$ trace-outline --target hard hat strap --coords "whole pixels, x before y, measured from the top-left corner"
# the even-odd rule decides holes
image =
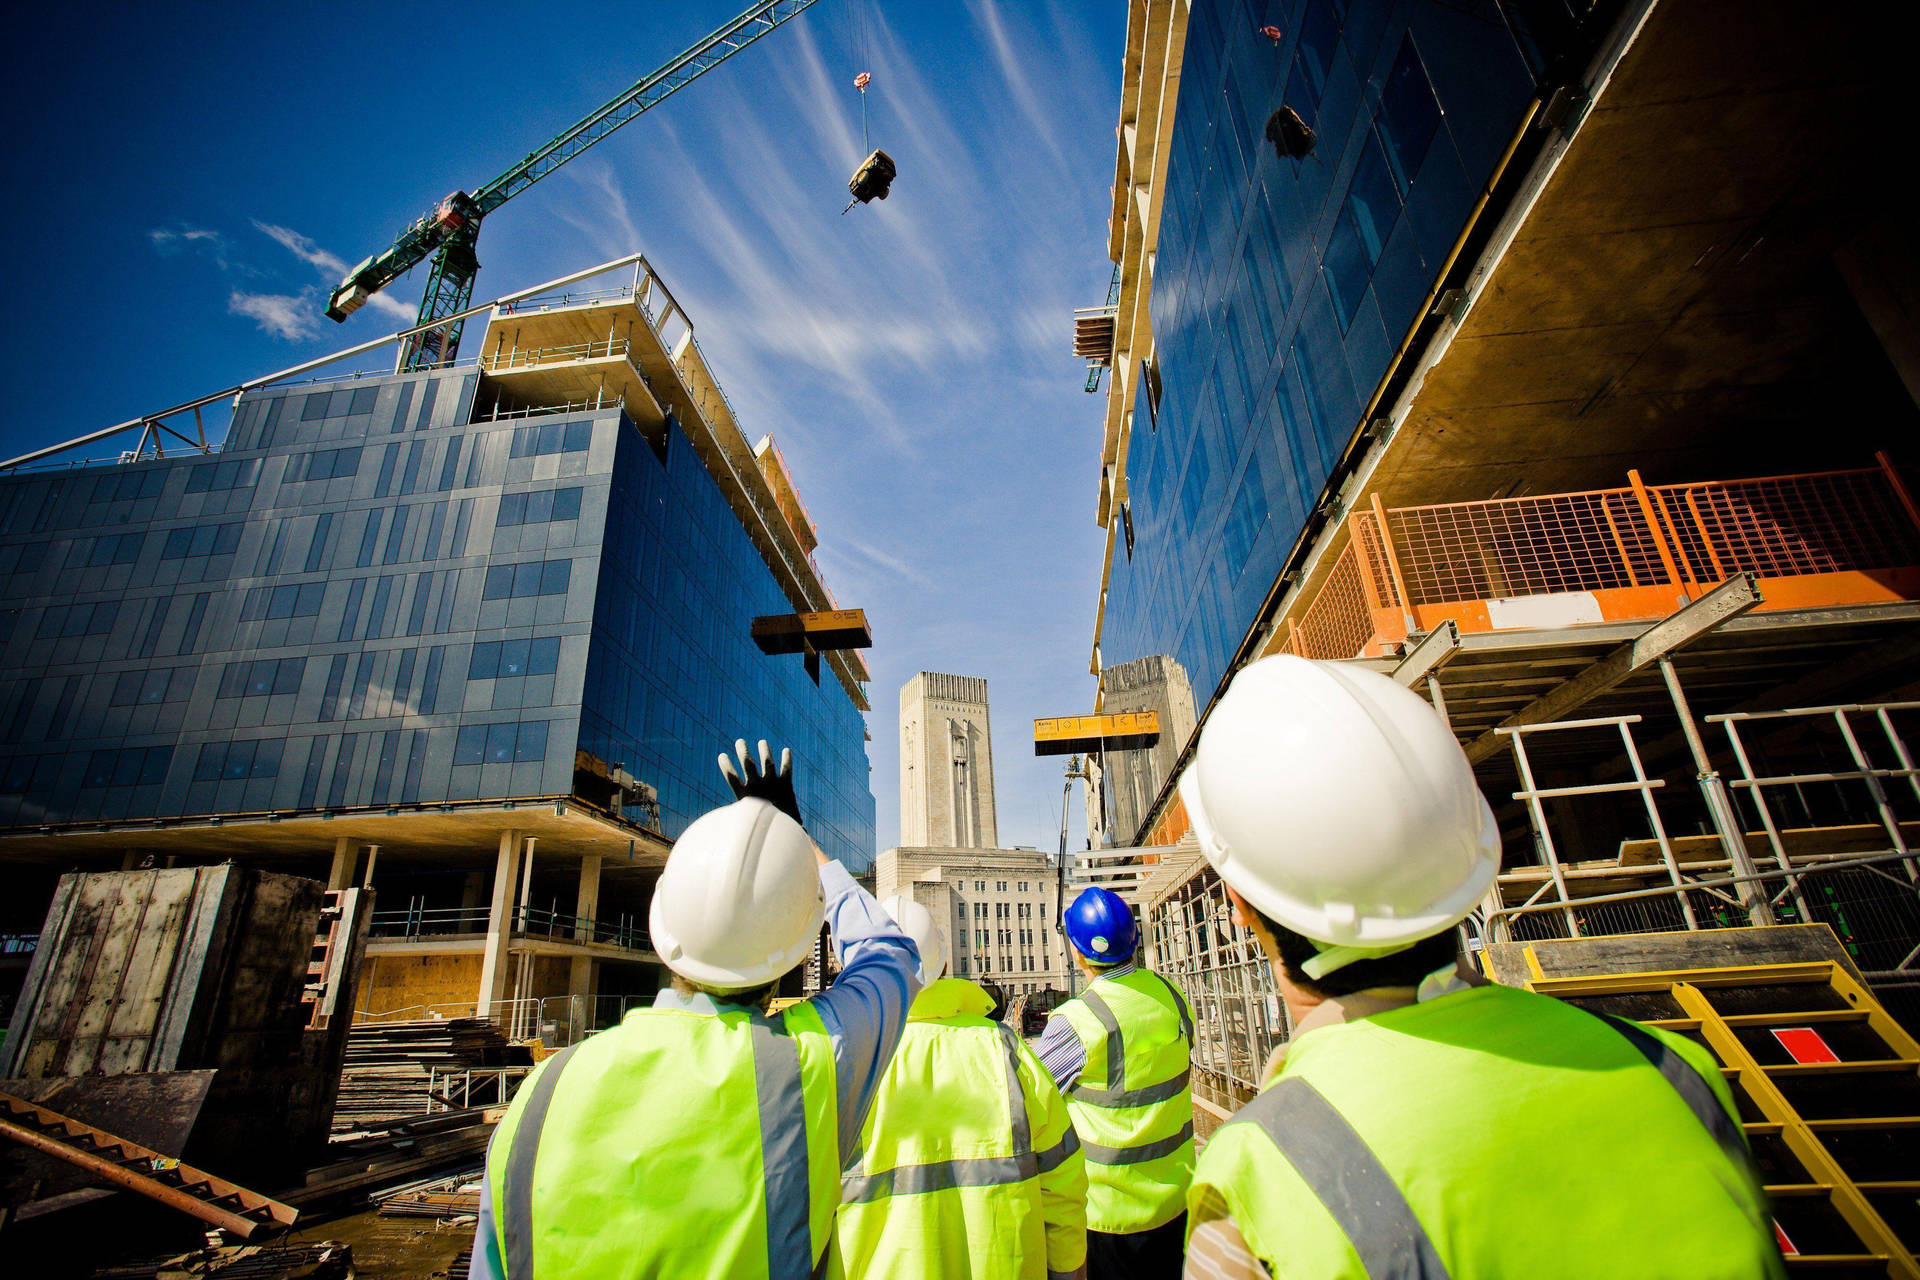
[[[1385,945],[1335,945],[1325,947],[1301,966],[1302,974],[1311,979],[1318,979],[1358,961],[1381,958],[1408,950],[1426,939],[1422,938],[1404,942]]]

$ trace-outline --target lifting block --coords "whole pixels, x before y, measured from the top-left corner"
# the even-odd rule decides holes
[[[871,633],[863,609],[824,612],[763,616],[754,618],[751,630],[752,639],[763,652],[771,655],[872,648]]]

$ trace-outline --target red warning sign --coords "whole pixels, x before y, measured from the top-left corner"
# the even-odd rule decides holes
[[[1773,1222],[1773,1227],[1776,1240],[1781,1252],[1785,1256],[1797,1256],[1800,1252],[1789,1237],[1780,1226],[1777,1221]]]
[[[1810,1027],[1773,1029],[1772,1034],[1797,1064],[1837,1063],[1841,1061],[1816,1030]]]

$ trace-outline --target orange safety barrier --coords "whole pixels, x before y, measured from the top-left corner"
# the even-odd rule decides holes
[[[1317,593],[1285,618],[1277,650],[1318,659],[1392,655],[1407,636],[1452,620],[1465,632],[1658,618],[1733,574],[1750,571],[1759,578],[1766,611],[1920,600],[1920,512],[1897,469],[1881,454],[1877,468],[1648,487],[1634,471],[1625,488],[1453,504],[1357,511],[1346,520],[1347,535]]]

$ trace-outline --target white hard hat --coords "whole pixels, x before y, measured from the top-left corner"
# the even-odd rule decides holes
[[[1455,925],[1483,898],[1499,868],[1499,832],[1467,760],[1446,725],[1421,698],[1381,674],[1349,665],[1282,655],[1257,661],[1237,674],[1206,724],[1179,790],[1202,851],[1225,883],[1273,921],[1326,947],[1398,949]]]
[[[922,984],[929,984],[943,976],[947,962],[947,949],[938,924],[925,906],[904,895],[895,895],[882,902],[883,908],[915,944],[919,954]]]
[[[803,961],[816,941],[824,919],[824,900],[812,843],[801,826],[765,800],[750,797],[714,810],[693,821],[674,845],[654,892],[649,915],[651,937],[659,956],[674,973],[693,983],[723,991],[743,990],[772,982]]]

